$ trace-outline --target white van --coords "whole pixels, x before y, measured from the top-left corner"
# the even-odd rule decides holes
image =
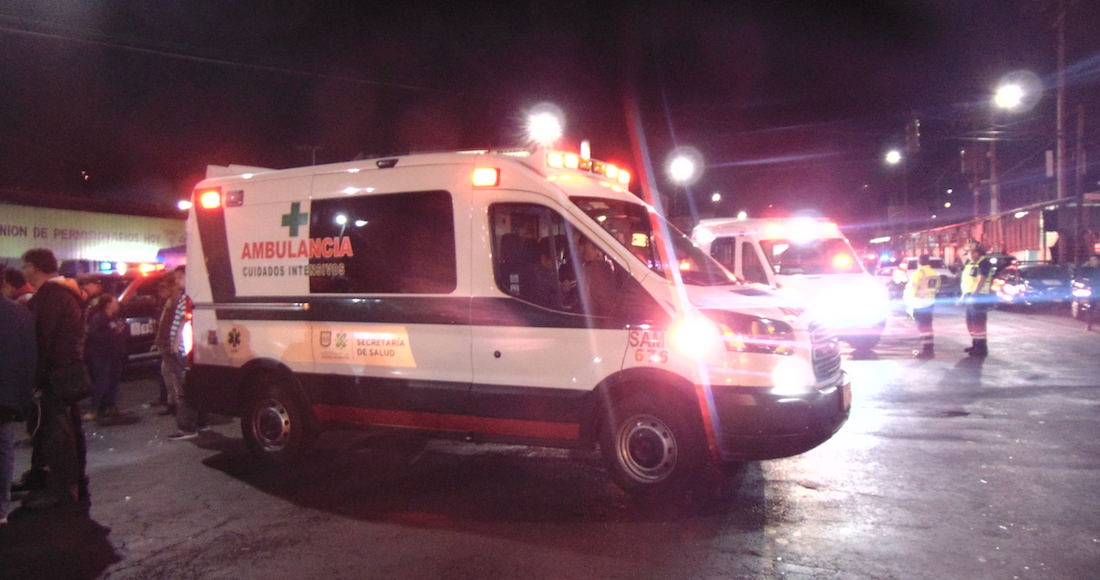
[[[626,172],[592,159],[542,150],[423,154],[282,170],[214,166],[195,190],[188,226],[187,290],[193,299],[195,345],[184,393],[208,411],[241,417],[243,435],[251,453],[274,464],[290,462],[307,450],[320,429],[347,425],[406,430],[441,437],[562,447],[600,447],[617,484],[642,499],[678,493],[719,463],[776,458],[805,452],[828,439],[849,416],[851,392],[834,334],[769,293],[739,283],[675,229],[663,236],[661,217],[626,189]]]
[[[821,219],[797,217],[788,219],[778,218],[740,219],[736,218],[702,219],[693,230],[692,238],[702,250],[726,267],[742,280],[772,286],[790,298],[806,305],[814,318],[833,327],[854,349],[871,349],[878,343],[885,327],[890,305],[888,293],[863,266],[849,242],[835,223]]]

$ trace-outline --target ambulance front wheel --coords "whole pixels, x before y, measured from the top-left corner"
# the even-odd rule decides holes
[[[304,407],[288,388],[277,386],[259,389],[247,402],[241,420],[243,437],[247,447],[254,457],[267,465],[282,466],[292,464],[301,458],[312,446],[315,436],[309,424]]]
[[[601,435],[601,451],[612,477],[617,484],[636,499],[644,502],[674,499],[686,493],[705,456],[705,442],[702,434],[690,417],[685,406],[671,397],[648,393],[636,393],[614,404],[604,423]]]

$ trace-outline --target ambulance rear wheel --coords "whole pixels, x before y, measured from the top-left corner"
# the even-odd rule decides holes
[[[617,484],[636,499],[644,502],[676,499],[686,493],[705,456],[705,442],[699,427],[691,420],[686,406],[669,397],[646,393],[637,393],[615,404],[604,423],[601,435],[601,451],[612,477]]]
[[[241,420],[242,434],[247,447],[254,457],[267,465],[284,466],[297,462],[312,446],[315,436],[309,425],[304,408],[297,398],[286,388],[274,386],[258,391],[246,404]]]

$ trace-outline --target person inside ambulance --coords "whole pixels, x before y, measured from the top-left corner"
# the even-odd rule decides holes
[[[591,241],[582,235],[578,234],[577,248],[581,264],[577,283],[581,293],[581,306],[585,313],[596,316],[610,316],[614,313],[615,299],[615,280],[613,268],[607,256]]]
[[[546,236],[539,240],[537,250],[538,260],[534,267],[527,271],[521,284],[526,299],[536,304],[549,308],[560,310],[564,309],[564,293],[575,285],[575,281],[560,281],[557,266],[559,261],[553,238]]]

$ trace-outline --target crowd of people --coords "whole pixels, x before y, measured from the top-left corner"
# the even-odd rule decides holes
[[[75,281],[60,274],[56,257],[50,249],[36,248],[22,254],[22,269],[3,268],[0,304],[0,525],[5,524],[13,506],[12,495],[22,493],[21,510],[69,508],[86,510],[90,505],[83,422],[131,416],[118,407],[118,391],[127,349],[128,326],[121,316],[118,299],[92,284],[81,288]],[[165,414],[175,414],[179,430],[168,439],[183,440],[196,437],[205,419],[181,397],[186,363],[182,330],[191,305],[184,286],[183,265],[164,277],[162,313],[157,330],[156,344],[162,357],[162,400],[151,404],[166,405]],[[13,481],[15,472],[14,447],[24,424],[32,449],[30,465],[18,481]]]

